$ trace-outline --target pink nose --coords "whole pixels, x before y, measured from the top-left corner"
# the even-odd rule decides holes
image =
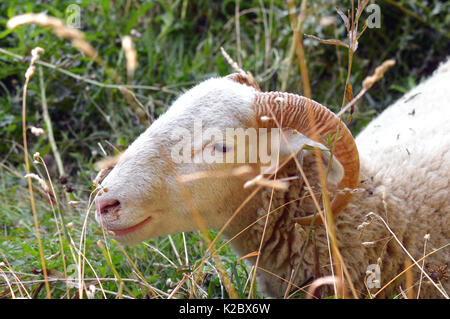
[[[115,212],[118,212],[120,209],[120,203],[118,200],[110,199],[98,199],[97,197],[96,204],[96,208],[98,215],[111,213]]]

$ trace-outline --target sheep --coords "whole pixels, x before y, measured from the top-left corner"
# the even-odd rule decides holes
[[[339,249],[358,297],[389,297],[400,292],[400,287],[405,288],[403,275],[377,294],[377,290],[405,269],[406,251],[416,260],[448,243],[450,236],[450,174],[450,112],[448,84],[450,80],[450,59],[428,79],[406,94],[367,126],[354,140],[349,131],[331,111],[314,101],[292,94],[274,92],[264,93],[249,75],[236,73],[225,77],[206,80],[181,95],[166,112],[133,142],[101,184],[102,190],[96,198],[96,220],[116,239],[127,245],[167,234],[197,230],[202,227],[224,230],[222,235],[230,240],[235,253],[242,257],[259,250],[264,232],[260,256],[245,259],[253,266],[259,257],[257,275],[258,289],[265,296],[284,297],[293,274],[297,273],[290,287],[299,287],[313,279],[331,275],[328,240],[325,227],[318,222],[314,225],[315,245],[307,241],[313,221],[321,221],[320,217],[310,218],[317,210],[314,198],[320,202],[321,188],[317,159],[321,159],[328,174],[327,183]],[[254,145],[249,135],[244,143],[245,159],[237,162],[238,147],[235,136],[224,138],[226,128],[268,128],[281,127],[281,134],[258,135],[275,145],[270,154],[276,163],[275,168],[262,164],[260,158],[251,162],[249,154]],[[426,271],[422,274],[416,266],[412,268],[415,283],[420,282],[420,298],[443,297],[442,290],[449,291],[450,286],[445,277],[431,279],[429,275],[436,267],[445,267],[449,261],[449,247],[444,247],[418,263]],[[201,132],[209,130],[215,134],[199,135],[192,123],[201,120]],[[210,171],[212,177],[179,179],[184,176],[195,176]],[[327,138],[337,142],[332,157],[329,152],[332,144],[326,142]],[[214,161],[206,162],[201,155],[208,150]],[[248,167],[247,174],[237,173],[240,167]],[[441,279],[442,287],[430,281]],[[275,185],[269,176],[282,184]]]

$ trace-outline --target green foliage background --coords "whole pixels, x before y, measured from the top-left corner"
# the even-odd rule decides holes
[[[224,76],[232,71],[220,53],[221,45],[237,61],[240,54],[243,68],[252,72],[264,90],[279,90],[283,71],[289,69],[288,92],[301,94],[303,90],[298,65],[295,59],[289,67],[285,62],[293,38],[286,1],[240,1],[240,33],[241,49],[238,53],[235,23],[235,1],[178,0],[166,1],[93,1],[81,0],[74,2],[81,7],[81,23],[88,40],[125,82],[126,75],[124,54],[121,47],[121,37],[131,34],[137,51],[139,64],[133,83],[154,87],[134,90],[149,119],[159,116],[179,94],[200,81],[213,76]],[[21,116],[22,90],[31,50],[38,45],[46,50],[41,59],[80,76],[108,84],[114,83],[104,69],[76,51],[68,41],[57,38],[47,29],[32,25],[22,26],[12,30],[6,30],[6,21],[15,15],[30,12],[43,12],[64,19],[69,1],[15,1],[0,2],[0,47],[25,58],[19,60],[0,52],[0,256],[15,269],[29,274],[40,267],[29,205],[25,188],[23,156],[21,132]],[[376,0],[381,9],[381,29],[367,29],[361,39],[354,59],[351,77],[354,92],[359,92],[363,79],[386,59],[393,58],[398,63],[370,91],[359,103],[349,127],[356,135],[372,118],[431,73],[450,52],[450,3],[446,1]],[[123,149],[145,129],[119,90],[95,86],[63,74],[54,69],[43,67],[46,94],[57,143],[72,190],[70,198],[86,204],[74,209],[62,208],[66,221],[74,221],[75,229],[82,226],[92,181],[96,174],[93,164],[102,158],[99,142],[109,155]],[[342,48],[321,44],[306,37],[304,44],[313,98],[337,111],[342,103],[347,67],[347,52]],[[335,38],[346,41],[346,30],[333,7],[350,8],[350,1],[309,1],[307,18],[302,31],[325,39]],[[126,249],[152,285],[164,290],[170,287],[169,277],[174,283],[182,277],[183,272],[176,268],[156,268],[154,264],[167,264],[166,260],[143,245]],[[47,202],[40,197],[38,205],[46,256],[53,255],[59,248],[53,218]],[[61,199],[68,187],[57,182],[58,175],[46,134],[39,137],[29,134],[30,154],[39,151],[48,165]],[[27,124],[45,128],[41,113],[41,95],[37,72],[29,84]],[[95,242],[102,237],[91,217],[88,240],[89,259],[102,276],[113,276]],[[205,274],[203,283],[209,297],[223,296],[218,278],[211,267]],[[235,256],[228,250],[224,250],[222,258],[237,280],[245,279],[247,270],[243,263],[235,264]],[[192,261],[198,259],[205,250],[197,233],[186,236]],[[113,261],[123,276],[129,276],[132,268],[112,243]],[[166,237],[149,242],[175,260],[175,256]],[[49,268],[62,270],[59,258],[49,261]],[[138,297],[146,295],[138,286],[129,285],[133,294]],[[182,235],[174,235],[175,244],[183,251],[184,244]],[[329,25],[323,24],[323,17],[333,17],[336,22]],[[32,170],[45,176],[42,167],[34,166]],[[108,288],[117,291],[116,283],[110,283]],[[366,19],[370,13],[364,12],[361,20]],[[301,1],[295,1],[297,8]]]

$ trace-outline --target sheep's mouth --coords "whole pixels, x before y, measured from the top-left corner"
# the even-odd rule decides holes
[[[125,235],[135,231],[141,228],[149,222],[152,218],[152,216],[147,217],[147,218],[135,225],[127,228],[121,229],[109,229],[107,230],[113,232],[115,237]]]

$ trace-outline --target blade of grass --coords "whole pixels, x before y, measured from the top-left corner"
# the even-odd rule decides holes
[[[47,272],[43,249],[39,227],[39,223],[36,208],[32,183],[31,177],[29,175],[31,171],[30,170],[29,155],[28,151],[27,134],[26,114],[27,106],[27,90],[29,82],[31,78],[34,73],[35,68],[33,64],[39,57],[39,53],[43,53],[43,50],[39,48],[41,52],[35,49],[35,54],[25,75],[25,81],[23,89],[22,104],[22,136],[23,140],[24,154],[26,173],[28,175],[27,180],[29,194],[34,222],[36,233],[36,238],[39,250],[40,260],[45,281],[45,286],[46,290],[47,298],[51,299],[51,295]]]
[[[445,293],[430,277],[427,273],[418,263],[411,255],[408,251],[403,245],[396,235],[382,217],[372,212],[371,212],[366,216],[368,217],[373,216],[377,218],[382,221],[382,222],[386,228],[397,242],[402,249],[407,255],[410,259],[419,269],[424,275],[428,279],[429,279],[432,285],[441,293],[444,298],[449,299],[449,298]],[[411,267],[406,267],[407,270]]]

